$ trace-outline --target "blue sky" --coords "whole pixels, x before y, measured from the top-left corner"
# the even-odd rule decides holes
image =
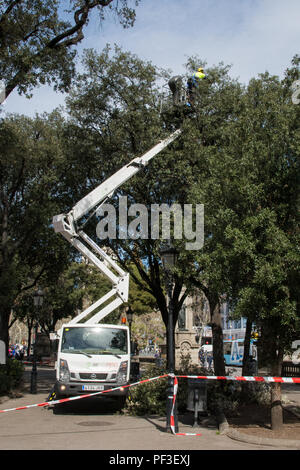
[[[184,64],[189,56],[197,55],[206,61],[209,66],[222,62],[232,65],[231,75],[246,84],[250,79],[267,70],[271,73],[282,77],[285,69],[290,65],[292,57],[300,51],[300,0],[211,0],[142,0],[136,10],[137,16],[135,27],[125,30],[112,18],[100,25],[94,15],[85,33],[85,38],[78,49],[80,55],[84,48],[94,48],[100,52],[106,43],[115,43],[160,67],[170,69],[176,74],[184,73]],[[21,113],[32,116],[36,113],[49,112],[64,102],[64,95],[55,92],[47,85],[34,90],[33,98],[29,100],[13,92],[4,104],[5,111]]]

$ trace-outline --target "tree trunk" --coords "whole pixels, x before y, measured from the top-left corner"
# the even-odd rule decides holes
[[[8,355],[9,339],[9,327],[8,329],[10,313],[10,308],[5,307],[1,309],[0,318],[0,340],[4,341],[6,348],[6,355]]]
[[[281,398],[281,383],[274,383],[272,384],[271,395],[271,424],[272,430],[278,430],[282,429],[283,423],[283,412]]]
[[[213,353],[214,369],[215,374],[219,376],[225,376],[225,363],[224,359],[223,338],[223,334],[221,317],[220,304],[218,301],[214,300],[209,302],[210,306],[212,335]]]
[[[272,430],[278,430],[282,429],[283,423],[283,413],[281,397],[281,383],[272,383],[271,390],[271,426]],[[283,352],[280,348],[280,350],[276,351],[276,363],[273,364],[272,372],[274,376],[281,376],[282,365],[283,359]]]
[[[249,363],[250,349],[251,334],[252,328],[252,321],[248,318],[247,317],[246,329],[244,343],[243,365],[242,370],[242,375],[245,376],[249,376],[250,374],[250,367]]]

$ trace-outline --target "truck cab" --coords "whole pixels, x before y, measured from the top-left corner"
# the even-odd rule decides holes
[[[122,397],[126,398],[128,388],[122,388],[129,384],[130,366],[130,350],[129,327],[121,325],[99,324],[94,325],[76,324],[65,324],[59,332],[59,339],[56,369],[56,378],[55,391],[59,398],[110,390],[116,388],[118,389],[103,394],[116,397],[122,402]]]

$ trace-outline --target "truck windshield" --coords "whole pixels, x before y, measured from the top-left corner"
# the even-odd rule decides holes
[[[69,328],[64,328],[63,333],[61,351],[66,353],[91,354],[108,354],[119,355],[126,354],[128,350],[127,345],[127,330],[116,328],[86,327],[67,327]]]

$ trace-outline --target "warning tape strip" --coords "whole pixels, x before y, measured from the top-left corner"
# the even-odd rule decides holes
[[[202,434],[198,433],[180,433],[176,432],[175,421],[175,412],[174,414],[176,398],[178,387],[178,381],[176,376],[173,376],[173,374],[169,374],[170,377],[171,375],[174,379],[174,392],[173,396],[171,413],[170,420],[170,427],[173,434],[179,436],[202,436]]]
[[[166,375],[158,376],[153,378],[145,379],[141,381],[126,385],[117,387],[110,389],[89,394],[81,395],[57,400],[53,400],[37,404],[27,405],[10,409],[0,410],[0,413],[23,410],[35,407],[44,407],[48,405],[53,405],[55,404],[64,403],[94,396],[111,392],[118,390],[122,388],[128,388],[143,383],[154,381],[168,376],[168,374],[164,374]]]
[[[176,398],[178,387],[178,378],[204,379],[205,380],[209,379],[212,380],[230,380],[253,382],[265,382],[270,383],[274,382],[279,383],[300,383],[300,378],[276,377],[267,377],[245,376],[199,376],[179,375],[175,376],[172,374],[168,375],[174,378],[174,391],[172,405],[171,415],[170,420],[170,424],[171,430],[174,435],[181,436],[201,436],[201,434],[195,433],[176,433],[175,422],[175,414],[174,414]]]
[[[246,376],[201,376],[177,375],[178,378],[190,378],[194,379],[217,380],[228,380],[256,382],[265,382],[270,383],[274,382],[279,383],[300,383],[300,377],[295,378],[289,377],[268,377]]]

